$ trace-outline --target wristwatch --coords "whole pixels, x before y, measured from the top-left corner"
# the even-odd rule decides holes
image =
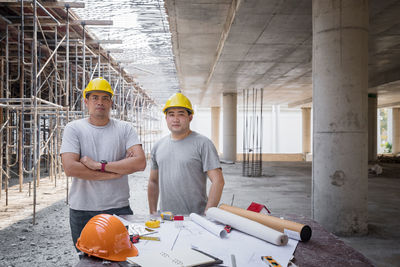
[[[101,165],[101,170],[99,171],[104,172],[105,172],[105,167],[108,162],[106,160],[102,160],[100,161]]]

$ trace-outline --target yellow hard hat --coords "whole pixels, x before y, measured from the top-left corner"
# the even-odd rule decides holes
[[[194,114],[194,109],[193,111],[192,105],[189,99],[181,93],[176,93],[173,95],[167,100],[165,105],[163,109],[163,112],[166,113],[167,109],[173,107],[181,107],[186,109],[192,114]]]
[[[89,92],[94,91],[102,91],[108,93],[113,97],[114,93],[108,81],[101,77],[91,80],[83,92],[83,96],[85,100],[86,98],[86,96]]]

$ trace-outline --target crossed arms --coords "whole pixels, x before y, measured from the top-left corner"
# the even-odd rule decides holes
[[[141,145],[134,145],[127,149],[126,157],[120,161],[108,162],[105,167],[105,172],[100,172],[101,166],[100,162],[95,161],[89,157],[85,156],[81,158],[79,154],[69,152],[61,154],[64,170],[66,175],[88,180],[107,180],[119,178],[123,175],[130,174],[139,171],[143,171],[146,166],[146,159]]]

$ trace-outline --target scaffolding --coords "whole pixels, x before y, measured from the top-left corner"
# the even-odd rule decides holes
[[[60,154],[61,139],[64,126],[70,121],[85,116],[85,108],[81,93],[91,78],[103,76],[109,81],[115,93],[113,108],[111,112],[112,117],[131,122],[136,129],[146,154],[150,153],[152,144],[158,139],[161,131],[161,118],[158,114],[159,107],[110,54],[111,51],[103,48],[102,43],[118,43],[118,40],[97,40],[85,26],[90,25],[98,25],[102,27],[112,25],[112,21],[92,20],[80,20],[70,8],[84,8],[84,2],[20,1],[0,0],[0,139],[1,143],[0,164],[0,200],[5,201],[5,205],[9,204],[8,190],[11,179],[17,176],[20,193],[25,182],[33,182],[33,221],[35,225],[36,203],[36,189],[40,184],[40,179],[47,173],[55,187],[63,177],[66,184],[66,192],[68,196],[69,184],[68,177],[64,177]]]

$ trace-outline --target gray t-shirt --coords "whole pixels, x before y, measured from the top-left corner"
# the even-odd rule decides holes
[[[170,211],[176,214],[188,214],[193,213],[203,214],[207,203],[207,194],[206,190],[207,178],[207,171],[219,168],[221,167],[218,155],[214,145],[208,138],[193,131],[189,136],[181,140],[171,140],[170,134],[158,141],[154,146],[151,153],[152,165],[152,169],[158,169],[159,179],[160,201],[160,211]]]
[[[96,161],[105,160],[109,162],[117,161],[125,158],[127,149],[134,145],[140,144],[137,134],[130,123],[113,119],[105,126],[95,126],[89,123],[88,118],[73,121],[67,124],[64,130],[61,149],[61,153],[72,152],[80,155],[80,157],[87,156]],[[128,176],[124,174],[121,178],[103,181],[87,180],[73,177],[69,197],[70,208],[77,210],[87,210],[98,211],[129,206],[129,193]]]

